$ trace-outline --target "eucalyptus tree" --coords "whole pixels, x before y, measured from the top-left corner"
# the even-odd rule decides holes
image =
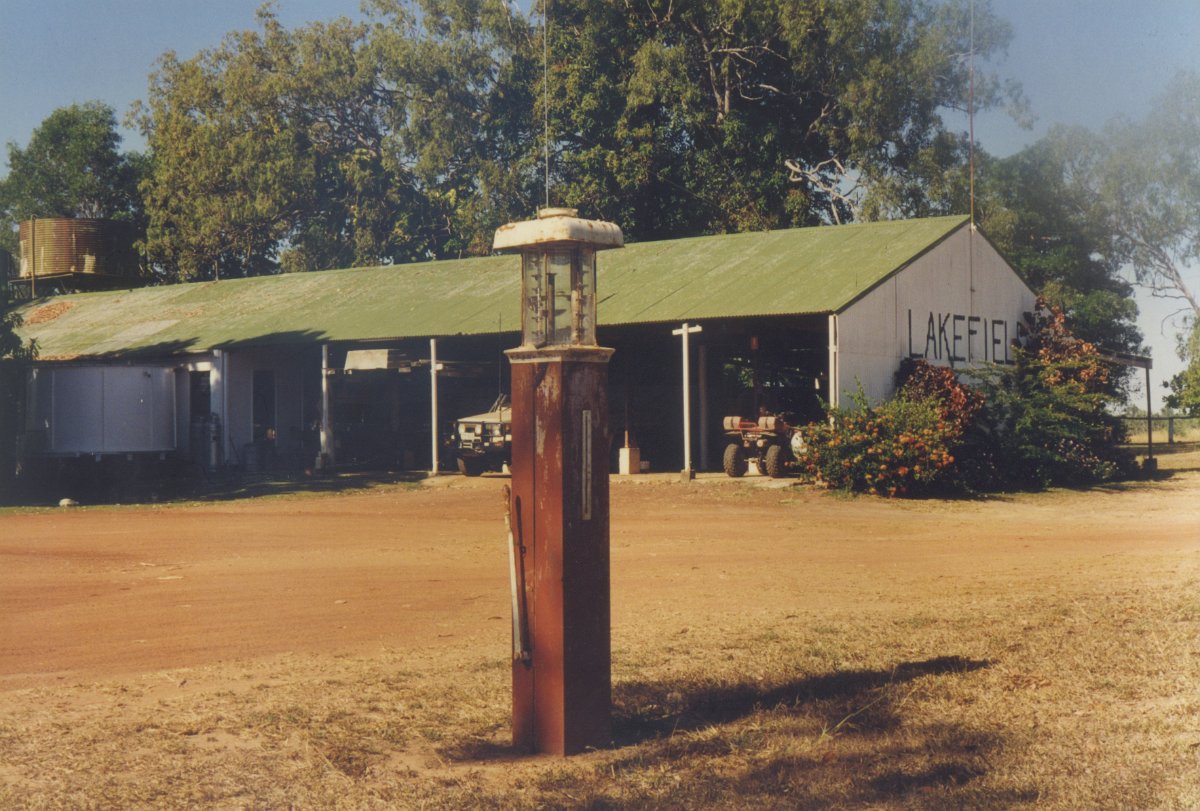
[[[1187,364],[1185,370],[1168,382],[1168,405],[1200,414],[1200,74],[1186,70],[1172,78],[1143,121],[1116,120],[1103,132],[1106,151],[1095,188],[1106,206],[1109,225],[1123,245],[1137,283],[1154,296],[1175,303],[1172,319],[1179,330],[1179,355]]]
[[[150,79],[149,97],[133,114],[153,153],[153,170],[142,185],[149,219],[148,254],[166,278],[211,278],[230,275],[251,275],[275,270],[283,247],[291,243],[301,264],[352,259],[345,251],[357,241],[358,220],[346,211],[356,181],[360,188],[378,165],[380,133],[368,104],[364,104],[355,58],[366,31],[343,20],[290,32],[266,9],[260,13],[261,30],[230,33],[219,46],[184,61],[165,53]]]
[[[0,183],[0,222],[3,232],[2,245],[13,251],[16,247],[13,229],[19,221],[35,217],[73,217],[118,219],[139,222],[142,208],[136,184],[146,165],[142,155],[120,152],[121,139],[113,109],[99,101],[62,107],[52,112],[32,133],[25,148],[11,142],[7,145],[9,173]]]
[[[1137,281],[1154,295],[1174,300],[1190,324],[1200,313],[1200,75],[1189,71],[1176,74],[1143,122],[1118,119],[1105,128],[1104,139],[1107,150],[1100,167],[1097,188],[1107,206],[1109,224],[1126,248]]]
[[[685,4],[663,0],[600,3],[559,0],[550,6],[548,75],[550,127],[556,158],[556,187],[564,202],[597,210],[622,222],[639,238],[751,229],[930,213],[928,185],[941,182],[947,169],[966,160],[966,134],[947,124],[946,115],[966,108],[969,96],[971,36],[968,3],[958,0],[932,4],[920,0],[821,2],[814,0],[700,0]],[[973,49],[980,64],[1007,44],[1012,32],[984,3],[976,4]],[[975,99],[979,109],[1008,103],[1019,114],[1024,104],[1019,89],[981,71],[976,78]]]
[[[1131,283],[1123,273],[1128,253],[1105,217],[1105,207],[1090,187],[1103,146],[1095,134],[1082,129],[1055,128],[1040,140],[1012,156],[998,160],[983,152],[977,155],[978,172],[976,210],[980,227],[1034,290],[1050,304],[1068,314],[1074,335],[1109,349],[1131,352],[1139,351],[1141,336],[1135,324],[1138,313]],[[955,193],[962,194],[965,186],[959,184]]]

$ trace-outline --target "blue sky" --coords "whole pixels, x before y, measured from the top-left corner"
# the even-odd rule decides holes
[[[1007,57],[989,66],[1022,83],[1037,120],[1032,130],[1022,130],[999,113],[978,116],[975,136],[987,151],[1007,156],[1035,140],[1057,122],[1098,129],[1115,114],[1139,119],[1173,73],[1186,67],[1200,72],[1200,0],[993,0],[993,10],[1013,24],[1014,38]],[[54,109],[77,102],[103,100],[123,115],[134,101],[145,96],[147,78],[160,54],[171,49],[184,58],[218,43],[226,32],[255,26],[256,0],[0,0],[0,143],[26,144],[33,129]],[[1138,297],[1144,315],[1139,324],[1153,350],[1156,381],[1178,371],[1172,324],[1162,322],[1173,308]],[[344,15],[358,16],[360,0],[277,0],[279,18],[288,26]],[[127,132],[126,149],[143,147],[135,133]],[[1193,276],[1200,287],[1199,270]]]

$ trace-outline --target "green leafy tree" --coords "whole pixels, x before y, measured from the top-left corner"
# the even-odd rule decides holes
[[[350,123],[336,113],[351,115],[361,102],[345,87],[337,96],[342,108],[317,110],[318,82],[345,78],[338,70],[347,68],[341,49],[354,48],[365,32],[343,21],[296,34],[285,30],[268,11],[263,11],[263,31],[229,34],[219,47],[182,62],[172,52],[164,55],[151,78],[149,100],[134,113],[154,155],[153,170],[142,185],[149,217],[147,248],[152,262],[169,279],[208,278],[266,273],[276,269],[282,242],[295,240],[298,265],[319,264],[329,250],[339,259],[346,245],[356,242],[353,223],[346,224],[344,196],[340,195],[346,168],[357,170],[378,152],[379,134],[364,130],[344,131]],[[332,219],[350,232],[315,251],[311,246]],[[325,152],[321,146],[339,138],[351,139],[361,151]],[[312,55],[328,71],[318,78],[303,70]],[[309,34],[322,40],[321,45],[302,40]]]
[[[1190,324],[1200,312],[1200,298],[1197,289],[1200,270],[1200,75],[1189,71],[1175,76],[1144,122],[1119,120],[1109,125],[1104,135],[1106,151],[1098,186],[1112,228],[1125,247],[1138,282],[1157,296],[1178,301]]]
[[[467,23],[430,5],[419,15],[405,4],[376,0],[371,23],[357,24],[344,19],[287,30],[267,6],[260,13],[260,30],[230,34],[220,46],[184,61],[165,54],[151,80],[149,97],[135,115],[154,152],[154,172],[143,185],[151,223],[148,244],[153,258],[167,278],[203,278],[372,264],[487,252],[498,212],[507,213],[509,205],[498,201],[529,199],[511,183],[512,167],[499,168],[510,147],[526,136],[510,122],[507,107],[528,107],[527,80],[512,77],[513,38],[484,35],[482,25],[503,33],[509,30],[484,14]],[[498,3],[494,11],[528,34],[528,24]]]
[[[945,111],[965,108],[967,100],[969,33],[967,3],[876,2],[861,0],[832,4],[791,0],[757,3],[717,0],[688,3],[599,4],[569,0],[555,3],[550,23],[550,61],[549,96],[556,192],[563,202],[616,219],[639,239],[928,213],[926,183],[965,157],[965,138],[946,127]],[[981,3],[976,11],[976,49],[982,57],[1005,46],[1011,31]],[[981,75],[976,96],[980,107],[1022,102],[1018,90]]]
[[[27,362],[34,356],[34,346],[23,343],[15,330],[21,325],[20,315],[13,310],[14,304],[9,286],[0,278],[0,498],[7,492],[15,471],[16,443],[23,417],[24,378]]]
[[[1120,399],[1111,376],[1111,367],[1103,361],[1094,344],[1073,335],[1061,309],[1039,307],[1024,346],[1015,350],[1013,365],[995,366],[976,372],[985,403],[980,420],[984,437],[976,441],[994,461],[1000,479],[1018,487],[1039,488],[1055,485],[1085,485],[1122,478],[1132,472],[1132,459],[1119,447],[1125,436],[1124,423],[1116,416]]]
[[[146,158],[136,153],[122,153],[115,115],[111,107],[97,101],[56,109],[34,130],[26,147],[11,143],[7,144],[9,173],[0,183],[0,220],[6,247],[16,253],[14,227],[19,221],[35,217],[109,218],[140,223],[142,207],[136,185],[146,168]]]
[[[370,46],[384,86],[392,93],[388,146],[388,160],[405,167],[415,195],[409,241],[428,256],[443,257],[490,253],[493,231],[499,223],[529,216],[540,199],[539,128],[536,124],[534,94],[541,71],[541,52],[533,25],[507,2],[479,3],[472,0],[421,0],[416,3],[374,0],[369,7],[375,17]]]
[[[633,240],[931,212],[926,185],[945,182],[945,168],[963,160],[965,138],[946,127],[943,112],[966,105],[968,35],[967,0],[821,3],[811,0],[603,3],[555,2],[547,32],[508,4],[458,0],[371,0],[367,24],[339,21],[286,31],[268,8],[261,12],[261,30],[232,34],[218,47],[186,61],[164,56],[137,118],[156,156],[154,174],[144,187],[152,223],[149,245],[166,274],[178,277],[260,272],[486,253],[496,223],[528,215],[546,200],[543,150],[549,151],[551,201],[617,220]],[[981,3],[976,13],[976,51],[983,57],[1005,45],[1010,30]],[[981,107],[1020,101],[1019,91],[981,75],[977,95]]]
[[[1200,325],[1193,325],[1186,341],[1180,340],[1179,356],[1187,363],[1187,367],[1164,384],[1170,392],[1164,399],[1164,404],[1170,408],[1179,410],[1191,416],[1200,416]]]
[[[1189,366],[1167,383],[1171,390],[1168,404],[1194,411],[1200,404],[1200,356],[1197,352],[1196,328],[1200,325],[1200,74],[1186,70],[1174,76],[1144,121],[1137,122],[1121,119],[1110,123],[1103,135],[1104,152],[1097,178],[1090,184],[1105,206],[1106,220],[1126,254],[1137,283],[1154,296],[1176,302],[1175,322],[1181,330],[1180,356]]]
[[[1103,147],[1096,136],[1084,130],[1058,128],[1029,147],[1006,159],[995,159],[985,154],[978,154],[977,217],[980,226],[1038,295],[1069,315],[1074,334],[1084,340],[1118,351],[1138,352],[1142,338],[1134,322],[1138,312],[1131,284],[1122,273],[1128,254],[1107,219],[1100,200],[1091,188]]]

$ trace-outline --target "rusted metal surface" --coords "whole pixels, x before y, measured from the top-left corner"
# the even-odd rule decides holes
[[[513,661],[513,743],[519,749],[565,755],[610,743],[611,665],[609,571],[608,459],[610,443],[607,407],[607,362],[612,350],[575,348],[563,350],[513,350],[508,353],[512,362],[513,406],[512,521],[518,555],[515,569],[520,601],[524,607],[529,659]]]
[[[48,218],[22,221],[19,225],[20,259],[19,278],[52,278],[79,274],[124,277],[136,276],[138,270],[137,257],[133,249],[134,233],[128,224],[110,220],[92,219]]]
[[[622,247],[624,243],[622,230],[615,223],[577,218],[577,209],[565,208],[547,208],[538,211],[538,219],[505,224],[499,227],[494,236],[493,250],[500,251],[524,248],[529,246],[561,243],[586,244],[598,249]]]

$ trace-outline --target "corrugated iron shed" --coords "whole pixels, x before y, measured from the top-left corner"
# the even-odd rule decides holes
[[[495,333],[519,328],[519,275],[514,257],[504,256],[184,284],[131,290],[77,294],[35,301],[21,307],[23,337],[36,339],[42,360],[124,354],[174,354],[225,347]],[[948,217],[713,236],[634,244],[599,257],[599,322],[607,326],[719,318],[835,313],[968,223],[964,216]]]

